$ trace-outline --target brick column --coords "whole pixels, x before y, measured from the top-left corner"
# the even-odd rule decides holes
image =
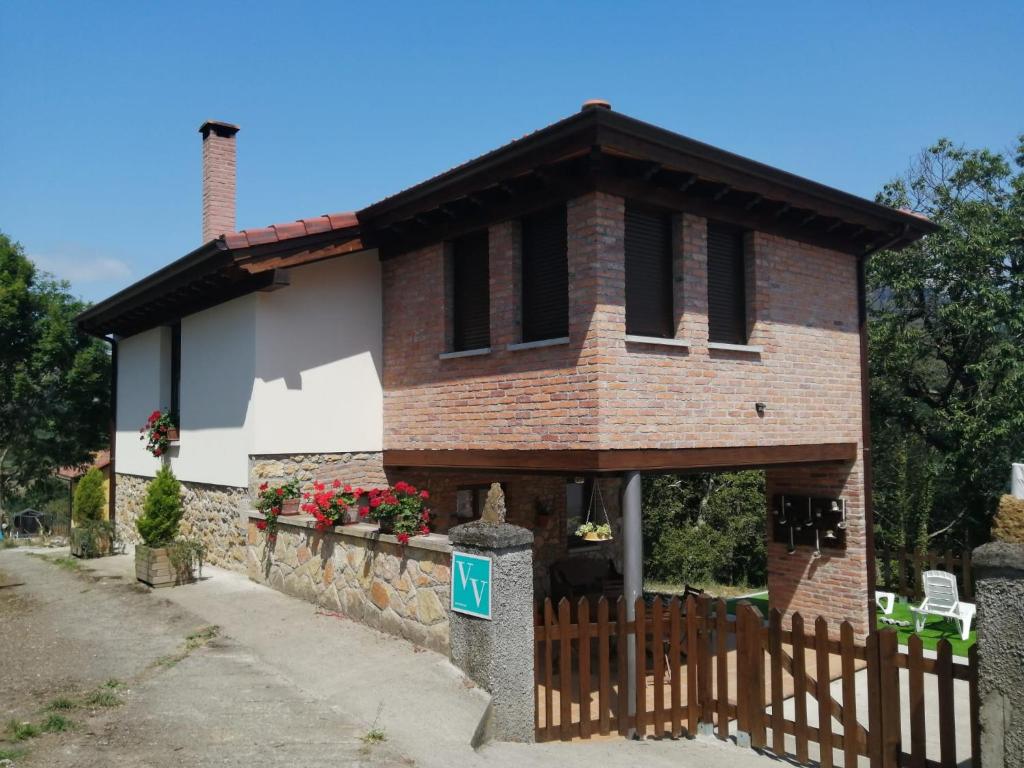
[[[773,542],[770,518],[767,524],[768,583],[770,607],[783,612],[787,625],[794,612],[800,612],[808,626],[820,615],[830,623],[832,631],[838,631],[838,624],[849,619],[858,637],[865,637],[871,629],[868,603],[869,583],[867,568],[867,538],[864,501],[864,481],[861,460],[846,464],[827,464],[766,470],[766,490],[770,507],[774,494],[788,494],[840,498],[845,499],[847,511],[846,551],[822,549],[821,557],[814,558],[814,546],[798,546],[793,554],[788,554],[788,544]]]

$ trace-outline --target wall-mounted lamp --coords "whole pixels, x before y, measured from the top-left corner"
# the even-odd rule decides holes
[[[764,417],[766,410],[766,403],[762,402],[755,402],[755,408],[756,412],[759,417]]]

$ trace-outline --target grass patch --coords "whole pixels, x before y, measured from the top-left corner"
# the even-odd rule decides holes
[[[7,723],[5,730],[7,737],[10,741],[17,742],[24,741],[38,736],[41,732],[38,726],[29,722],[20,722],[14,719],[10,719]]]
[[[11,549],[19,547],[19,542],[15,539],[9,537],[5,537],[0,545],[4,549]]]
[[[923,631],[916,633],[914,627],[914,615],[910,609],[910,604],[897,600],[893,606],[893,612],[889,618],[910,622],[910,626],[898,627],[883,623],[881,619],[884,615],[880,610],[875,613],[878,629],[891,629],[896,631],[900,645],[906,645],[912,635],[916,634],[922,639],[923,649],[936,650],[939,640],[944,639],[950,643],[954,655],[966,657],[970,648],[976,642],[976,633],[973,629],[966,641],[962,640],[954,622],[950,619],[944,619],[940,617],[929,616]]]
[[[384,742],[387,738],[385,730],[380,727],[372,727],[366,734],[361,737],[364,744],[371,745]]]
[[[60,556],[46,555],[39,553],[29,552],[29,556],[35,557],[57,566],[65,570],[72,571],[82,571],[82,566],[79,560],[69,556]]]
[[[220,629],[218,625],[211,625],[199,629],[186,636],[182,651],[175,654],[158,658],[152,665],[166,668],[170,668],[186,658],[193,651],[204,646],[219,635]]]
[[[92,692],[85,697],[84,702],[85,706],[98,707],[107,707],[105,708],[120,706],[123,702],[117,692],[108,688],[101,688]]]
[[[72,710],[78,706],[76,702],[70,699],[63,697],[52,700],[44,709],[48,712],[54,712]]]
[[[75,725],[71,720],[59,714],[52,714],[41,724],[41,731],[49,733],[54,733],[67,731],[72,729]]]
[[[16,761],[27,755],[27,750],[23,748],[0,748],[0,760],[5,760]]]

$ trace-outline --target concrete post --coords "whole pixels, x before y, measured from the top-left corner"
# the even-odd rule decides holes
[[[1001,542],[993,542],[977,548],[972,556],[977,604],[978,678],[981,763],[985,768],[1006,768],[1024,766],[1024,607],[1024,544]]]
[[[628,621],[635,621],[635,600],[643,594],[643,549],[641,515],[642,499],[641,474],[637,471],[628,471],[623,475],[622,508],[622,520],[624,595],[626,606],[626,616]],[[636,635],[630,634],[627,640],[628,687],[627,692],[628,711],[630,715],[635,715],[636,690]]]
[[[527,529],[505,523],[491,523],[481,520],[454,527],[448,532],[453,551],[453,564],[457,552],[487,557],[491,559],[491,620],[484,619],[452,611],[450,615],[450,655],[452,663],[459,667],[475,682],[491,694],[491,702],[482,737],[504,741],[531,742],[535,741],[533,567],[533,533]],[[452,585],[460,576],[453,567]]]

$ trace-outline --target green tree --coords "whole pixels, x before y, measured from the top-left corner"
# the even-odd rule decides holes
[[[79,525],[89,522],[103,519],[103,510],[107,501],[104,491],[104,475],[98,468],[92,468],[78,481],[73,500],[73,521]]]
[[[136,527],[144,543],[151,547],[164,547],[173,542],[178,534],[179,526],[183,513],[180,484],[169,467],[163,467],[148,485],[142,513],[136,520]]]
[[[897,545],[957,546],[985,540],[999,494],[1006,483],[1010,462],[1024,457],[1024,135],[1014,155],[959,147],[943,139],[920,155],[905,176],[885,185],[878,201],[926,215],[944,228],[902,251],[877,253],[869,262],[871,395],[877,516],[880,541]]]
[[[767,512],[763,473],[754,471],[685,475],[665,475],[644,477],[643,522],[646,573],[653,578],[675,583],[715,582],[733,584],[762,585],[766,578],[766,555],[765,536]]]
[[[106,445],[109,414],[110,360],[104,343],[78,332],[72,320],[87,306],[70,295],[67,284],[38,272],[19,245],[0,232],[0,517],[8,513],[7,500],[49,477],[57,467],[86,463],[94,451]]]

